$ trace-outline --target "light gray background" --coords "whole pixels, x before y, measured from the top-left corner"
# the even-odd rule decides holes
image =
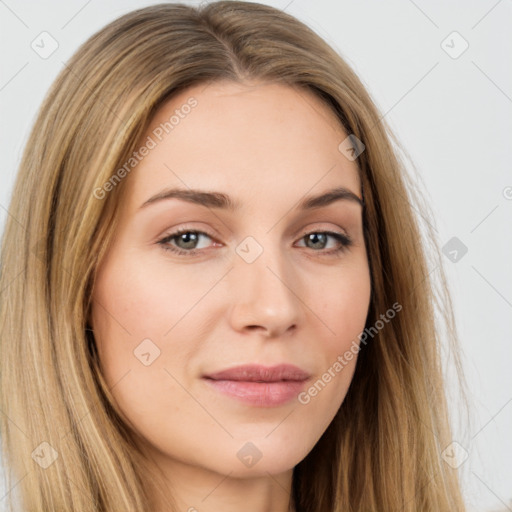
[[[471,429],[456,429],[454,436],[469,454],[460,469],[470,511],[512,510],[512,385],[511,358],[512,302],[511,237],[512,203],[512,69],[512,5],[508,0],[440,2],[403,0],[379,1],[275,0],[264,2],[285,10],[305,22],[336,48],[355,69],[412,159],[424,183],[423,191],[435,213],[440,246],[455,236],[469,249],[456,263],[443,256],[454,299],[457,322],[464,352],[464,365],[469,384],[473,419]],[[0,152],[3,156],[0,168],[0,225],[3,230],[15,174],[30,127],[46,91],[66,61],[83,41],[111,20],[131,10],[155,3],[138,0],[84,0],[32,1],[0,0],[1,73],[0,78]],[[54,54],[43,60],[30,46],[44,30],[50,33],[59,45]],[[454,425],[462,420],[456,401],[452,402]],[[470,47],[455,59],[465,42],[452,32],[457,31]],[[8,490],[0,490],[1,498]]]

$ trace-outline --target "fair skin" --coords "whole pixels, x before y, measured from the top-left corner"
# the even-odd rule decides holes
[[[104,376],[127,423],[142,438],[143,448],[163,472],[179,511],[222,512],[285,512],[289,510],[293,468],[309,453],[333,419],[346,394],[355,368],[356,356],[306,404],[295,397],[279,405],[255,405],[227,395],[209,385],[203,374],[245,364],[294,364],[311,375],[303,385],[306,392],[363,331],[370,301],[370,276],[363,234],[362,207],[355,199],[342,199],[314,209],[298,210],[298,202],[342,186],[361,199],[361,190],[357,167],[337,149],[346,136],[333,112],[311,93],[276,84],[217,82],[186,89],[160,107],[141,143],[193,95],[198,104],[140,162],[127,178],[126,199],[121,203],[115,240],[99,268],[93,292],[92,323]],[[170,198],[142,206],[149,198],[168,188],[223,192],[241,205],[234,211]],[[146,366],[134,353],[145,338],[146,360],[160,350],[159,356]],[[262,454],[254,465],[245,464],[237,454],[244,446],[250,455]],[[347,236],[353,241],[347,248],[332,235],[321,235],[327,231]],[[161,240],[166,238],[165,246],[183,250],[184,256],[165,250]],[[155,511],[168,512],[168,508],[155,497]],[[181,228],[186,228],[190,234],[167,238]],[[251,263],[241,256],[261,250]]]

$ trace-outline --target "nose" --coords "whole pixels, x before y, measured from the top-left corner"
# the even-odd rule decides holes
[[[234,270],[230,273],[230,295],[233,302],[230,319],[233,328],[239,332],[261,331],[264,336],[268,338],[278,337],[297,328],[299,324],[299,318],[304,318],[300,293],[297,289],[300,285],[299,281],[293,274],[293,269],[278,249],[271,251],[266,247],[262,253],[255,261],[249,263],[235,254]]]

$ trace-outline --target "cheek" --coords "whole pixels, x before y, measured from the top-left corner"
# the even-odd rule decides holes
[[[322,335],[316,337],[318,343],[317,356],[322,363],[315,378],[298,398],[298,402],[307,410],[309,415],[317,418],[318,424],[314,425],[315,433],[319,436],[334,417],[348,390],[354,374],[360,345],[359,336],[364,329],[371,297],[371,283],[368,264],[362,259],[349,266],[340,267],[340,271],[326,279],[320,279],[315,287],[309,285],[309,300],[318,307],[314,311],[319,320],[315,322]],[[320,289],[318,283],[322,284]]]
[[[219,279],[218,272],[195,272],[170,265],[162,259],[158,265],[137,253],[119,248],[112,252],[98,271],[94,290],[91,315],[94,333],[103,375],[109,387],[115,386],[113,393],[120,405],[138,416],[148,414],[150,405],[154,411],[160,410],[167,392],[179,386],[170,375],[176,376],[185,386],[189,385],[189,376],[184,372],[204,341],[209,335],[211,318],[216,316],[218,306],[207,297],[203,298]],[[169,411],[167,406],[162,408]]]
[[[168,341],[176,326],[180,324],[214,282],[198,272],[184,272],[176,266],[159,264],[146,260],[135,252],[130,255],[129,251],[119,250],[111,254],[98,273],[93,295],[92,316],[95,333],[98,343],[110,348],[117,348],[125,352],[134,349],[142,340],[149,338],[157,344]]]
[[[328,279],[323,280],[323,286],[312,295],[311,303],[317,305],[319,319],[323,325],[322,331],[326,333],[323,337],[325,352],[331,356],[346,350],[354,341],[358,342],[358,336],[364,329],[370,303],[371,287],[369,268],[365,261],[361,261],[342,269],[336,276],[332,276]]]
[[[160,278],[138,258],[120,250],[110,254],[98,272],[93,294],[92,311],[92,321],[96,343],[104,375],[109,385],[113,385],[128,371],[135,374],[145,367],[143,362],[161,360],[164,336],[178,320],[184,303],[188,301],[182,288],[178,294],[174,287],[166,286],[164,280]]]
[[[170,375],[175,375],[181,380],[174,368],[185,368],[190,353],[195,350],[193,338],[188,344],[180,343],[170,346],[170,341],[180,332],[183,340],[187,333],[182,331],[187,321],[182,321],[190,307],[198,300],[197,285],[186,286],[183,276],[177,273],[171,278],[153,265],[143,265],[143,258],[121,255],[124,251],[118,251],[111,254],[98,271],[93,296],[91,316],[96,343],[103,376],[118,406],[117,410],[127,423],[136,431],[144,430],[145,435],[152,432],[151,425],[165,425],[169,414],[179,414],[180,404],[169,397],[176,396],[176,383]]]

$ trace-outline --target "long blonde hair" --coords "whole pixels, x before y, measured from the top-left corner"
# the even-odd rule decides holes
[[[100,201],[94,193],[128,160],[158,107],[172,95],[192,85],[217,81],[254,79],[291,85],[312,91],[334,111],[345,131],[364,142],[365,151],[357,158],[365,199],[363,221],[372,281],[371,302],[366,325],[370,329],[395,302],[403,309],[361,349],[351,387],[333,422],[309,454],[294,468],[292,496],[297,512],[437,511],[464,511],[457,472],[444,462],[440,453],[451,441],[440,353],[441,335],[435,312],[438,305],[458,370],[455,322],[441,264],[436,269],[441,282],[437,291],[430,274],[427,247],[413,208],[427,211],[393,146],[393,136],[359,79],[341,57],[308,27],[284,12],[256,3],[221,1],[196,8],[179,4],[161,4],[131,12],[109,24],[83,44],[62,70],[44,101],[27,144],[16,181],[2,243],[0,288],[1,430],[5,465],[24,511],[150,511],[151,498],[141,475],[145,459],[131,441],[130,432],[115,410],[109,390],[101,376],[93,336],[88,323],[95,272],[115,232],[126,177]]]

